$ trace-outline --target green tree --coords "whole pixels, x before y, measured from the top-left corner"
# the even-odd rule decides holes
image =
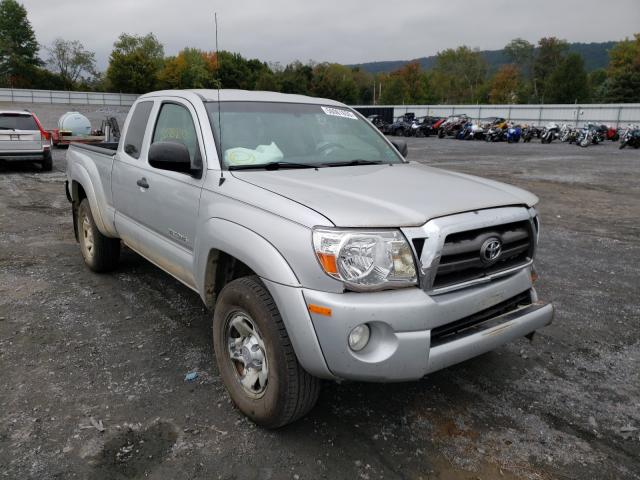
[[[510,41],[504,48],[504,52],[510,62],[518,67],[521,74],[527,77],[531,76],[532,72],[532,67],[535,51],[534,45],[527,41],[521,38],[517,38]]]
[[[357,102],[358,96],[358,89],[353,77],[352,72],[348,67],[339,64],[331,63],[322,63],[317,65],[313,69],[313,77],[311,87],[311,92],[314,96],[333,99],[341,102],[353,104]]]
[[[19,87],[31,87],[31,80],[36,70],[42,63],[38,56],[39,47],[34,32],[28,19],[26,9],[15,0],[1,0],[0,5],[0,83],[8,86]]]
[[[310,65],[305,65],[298,61],[292,62],[294,63],[289,64],[281,71],[276,71],[276,76],[278,79],[281,86],[281,91],[285,93],[302,94],[304,95],[309,94],[311,87],[311,83],[313,79],[313,67]]]
[[[588,77],[584,67],[584,62],[581,56],[575,53],[570,53],[551,74],[547,80],[545,100],[551,103],[571,103],[588,101],[590,96]]]
[[[557,69],[564,59],[568,48],[568,43],[555,37],[544,37],[539,40],[533,67],[533,85],[534,95],[537,100],[548,101],[546,97],[548,90],[547,85],[547,81],[553,72]]]
[[[129,93],[144,93],[154,90],[158,83],[158,75],[163,66],[164,56],[164,49],[162,45],[153,34],[150,33],[144,36],[122,34],[114,44],[114,48],[110,56],[109,64],[106,75],[109,87],[114,90]]]
[[[379,104],[388,105],[407,104],[408,92],[408,86],[405,79],[396,73],[394,73],[380,78],[382,85],[382,93],[378,102]]]
[[[610,60],[607,70],[608,75],[608,79],[606,83],[606,98],[612,102],[640,102],[640,33],[634,35],[634,39],[626,39],[620,42],[609,52]]]
[[[601,103],[606,101],[608,93],[608,77],[606,69],[598,69],[593,71],[588,74],[589,87],[591,94],[591,98],[594,103]]]
[[[432,84],[439,100],[445,103],[474,103],[480,99],[482,87],[486,79],[487,69],[487,62],[478,50],[473,50],[466,46],[462,46],[455,49],[448,49],[438,53],[432,75]]]
[[[417,61],[413,61],[406,64],[396,72],[404,81],[406,86],[406,94],[405,103],[410,104],[425,104],[433,101],[428,75],[423,71],[420,65]]]
[[[83,74],[87,74],[88,80],[96,75],[95,62],[95,54],[85,49],[83,45],[78,41],[67,41],[57,37],[47,49],[49,56],[47,62],[50,69],[59,74],[63,81],[66,89],[73,88],[81,78]]]
[[[263,72],[270,71],[267,64],[256,59],[247,60],[241,54],[224,51],[220,51],[216,56],[217,67],[216,71],[217,77],[220,80],[222,88],[237,88],[241,89],[254,90],[258,79]]]
[[[255,89],[262,91],[280,91],[281,86],[280,85],[277,76],[269,69],[268,69],[261,72],[258,77],[255,84]]]

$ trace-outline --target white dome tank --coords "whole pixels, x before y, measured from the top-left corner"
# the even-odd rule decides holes
[[[61,116],[58,122],[58,126],[59,130],[71,132],[71,136],[82,136],[91,134],[91,124],[88,118],[78,112],[67,112]]]

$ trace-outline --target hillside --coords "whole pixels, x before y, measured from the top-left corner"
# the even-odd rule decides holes
[[[606,67],[608,63],[608,51],[618,42],[610,41],[611,42],[589,43],[569,43],[569,51],[579,53],[584,58],[586,71],[592,71],[597,69]],[[371,73],[390,72],[398,69],[407,63],[412,60],[397,60],[395,61],[389,61],[371,62],[354,65],[351,67],[359,67]],[[508,62],[503,50],[486,50],[481,52],[486,59],[489,65],[490,71],[495,71],[502,65]],[[436,57],[437,56],[422,57],[414,60],[419,62],[424,69],[429,69],[434,65]]]

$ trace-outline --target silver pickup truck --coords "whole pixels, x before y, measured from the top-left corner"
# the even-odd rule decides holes
[[[273,429],[298,419],[315,406],[321,379],[346,379],[377,382],[410,381],[488,351],[551,323],[554,307],[539,301],[533,286],[536,276],[532,266],[540,228],[535,206],[539,199],[526,191],[500,183],[406,161],[406,144],[389,142],[373,125],[349,107],[331,100],[265,92],[194,90],[157,92],[141,96],[130,110],[120,143],[97,146],[71,145],[67,155],[67,194],[72,204],[75,233],[88,268],[101,273],[116,269],[122,242],[196,292],[213,312],[213,339],[219,372],[233,401],[243,413],[259,424]]]

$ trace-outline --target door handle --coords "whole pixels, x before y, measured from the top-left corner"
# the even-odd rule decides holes
[[[149,185],[146,179],[144,177],[136,181],[136,183],[137,185],[142,188],[147,189],[149,188]]]

